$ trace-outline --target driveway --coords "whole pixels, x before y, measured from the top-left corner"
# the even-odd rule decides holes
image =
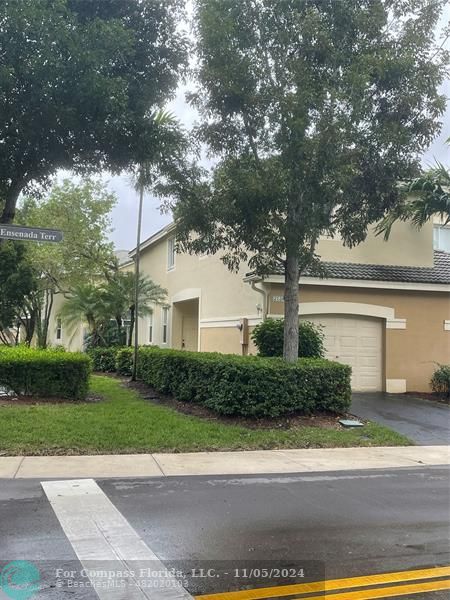
[[[418,445],[446,445],[450,443],[450,407],[440,403],[400,394],[389,394],[380,392],[374,393],[362,393],[354,392],[352,398],[351,413],[361,418],[371,420],[386,426],[408,437]]]

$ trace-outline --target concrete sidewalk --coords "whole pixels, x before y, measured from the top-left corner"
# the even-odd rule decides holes
[[[409,467],[425,465],[450,465],[450,446],[410,446],[399,447],[306,449],[227,452],[213,452],[157,454],[71,456],[0,457],[0,478],[55,478],[150,477],[173,476],[294,473],[381,468]]]

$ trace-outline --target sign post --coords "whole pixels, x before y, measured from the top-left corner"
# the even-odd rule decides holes
[[[0,224],[0,239],[4,239],[16,241],[28,241],[50,243],[60,243],[63,239],[63,232],[58,230],[43,228],[31,227],[27,227],[5,224]]]

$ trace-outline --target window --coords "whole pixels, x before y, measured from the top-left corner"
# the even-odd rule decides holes
[[[151,343],[153,342],[153,314],[152,312],[149,316],[149,321],[148,338],[148,342]]]
[[[62,338],[62,325],[61,318],[59,318],[57,319],[56,332],[56,340],[61,340]]]
[[[434,250],[442,250],[450,253],[450,226],[441,226],[435,225],[433,231]]]
[[[168,249],[167,266],[167,270],[171,270],[175,268],[175,253],[176,255],[175,246],[175,237],[171,237],[170,239],[169,237],[167,244],[168,244],[167,249]]]
[[[163,307],[162,310],[162,343],[167,344],[168,342],[168,330],[169,312],[169,308],[167,307]]]

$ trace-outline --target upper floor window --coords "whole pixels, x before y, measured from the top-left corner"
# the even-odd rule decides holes
[[[167,250],[168,254],[167,259],[167,269],[170,270],[175,268],[175,253],[176,255],[175,246],[175,237],[169,237],[167,243]]]
[[[61,318],[59,318],[57,319],[56,330],[56,340],[61,340],[62,338],[62,323]]]
[[[450,226],[434,225],[433,232],[433,244],[435,250],[442,250],[450,253]]]

